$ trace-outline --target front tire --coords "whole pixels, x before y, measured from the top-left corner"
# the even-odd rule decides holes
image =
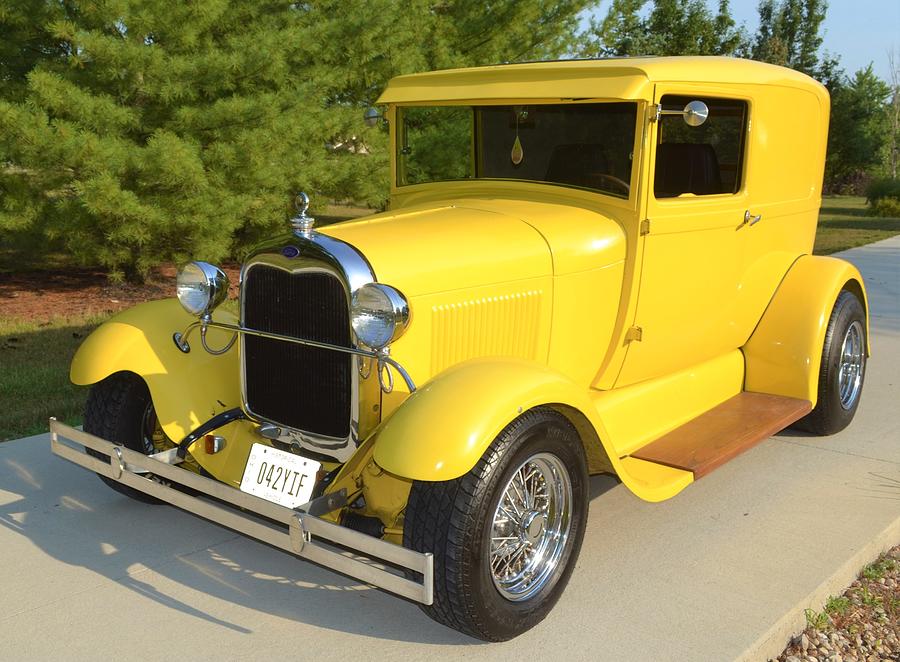
[[[91,387],[85,410],[84,421],[84,431],[116,444],[147,455],[155,452],[154,435],[161,434],[149,390],[144,380],[134,373],[120,372],[112,375]],[[99,478],[115,491],[142,502],[153,504],[164,503],[151,496],[102,475],[97,474]],[[87,448],[87,453],[108,462],[108,456]]]
[[[404,545],[417,551],[434,553],[434,604],[421,607],[434,620],[469,635],[487,641],[504,641],[519,635],[544,619],[562,594],[572,572],[583,539],[588,507],[587,465],[582,444],[571,422],[551,409],[538,408],[527,412],[508,425],[494,440],[474,468],[458,479],[440,482],[414,481],[407,506],[404,527]]]
[[[842,290],[837,299],[829,320],[821,359],[817,403],[812,412],[798,422],[796,427],[820,435],[829,435],[839,432],[848,426],[854,417],[860,401],[865,374],[867,343],[866,328],[866,316],[862,303],[857,295],[847,290]]]

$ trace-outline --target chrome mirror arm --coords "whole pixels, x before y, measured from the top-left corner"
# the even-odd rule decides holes
[[[177,332],[173,334],[173,340],[177,348],[184,353],[189,353],[191,349],[188,338],[195,328],[201,325],[201,321],[193,321],[183,332]]]
[[[649,117],[651,122],[659,122],[663,116],[681,116],[688,126],[696,127],[705,123],[709,114],[708,106],[702,101],[696,100],[688,103],[682,110],[672,109],[665,109],[662,104],[657,104],[655,110]]]
[[[230,339],[224,347],[218,350],[212,350],[207,343],[206,337],[208,328],[208,324],[201,324],[201,343],[206,352],[215,356],[221,355],[226,353],[231,349],[239,335],[236,331],[233,333]]]
[[[205,314],[198,320],[190,324],[183,333],[176,332],[173,336],[173,340],[180,351],[184,353],[189,353],[191,349],[188,338],[195,328],[199,326],[201,335],[201,343],[205,351],[211,355],[218,356],[227,353],[233,346],[239,334],[239,331],[234,331],[232,337],[224,347],[217,350],[210,347],[207,342],[207,333],[210,326],[216,327],[209,314]]]

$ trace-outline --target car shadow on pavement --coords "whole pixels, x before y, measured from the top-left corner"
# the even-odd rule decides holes
[[[856,495],[871,499],[900,501],[900,467],[893,463],[888,462],[882,471],[871,471],[858,475],[845,482],[846,488]],[[854,447],[852,451],[842,448],[832,441],[831,437],[817,435],[813,433],[789,427],[773,435],[779,441],[800,446],[827,453],[851,454],[859,456],[865,456],[865,449]],[[869,405],[868,401],[864,401],[863,407]]]
[[[621,482],[615,474],[597,474],[590,477],[588,489],[590,501],[593,501],[612,489],[621,484]]]
[[[111,491],[95,477],[48,453],[23,452],[30,444],[0,444],[0,525],[25,538],[56,561],[89,570],[164,607],[238,633],[251,633],[261,617],[256,612],[332,630],[392,640],[436,644],[469,645],[482,643],[431,621],[414,603],[398,598],[168,506],[142,504]],[[41,607],[51,601],[80,601],[83,594],[107,589],[82,573],[59,572],[66,579],[21,576],[3,584],[19,599],[10,615],[0,610],[0,618]],[[243,623],[241,613],[219,600],[251,610]],[[63,593],[40,584],[64,583]],[[53,573],[52,564],[41,560],[40,567]],[[17,552],[7,548],[0,558]],[[27,553],[36,553],[28,546],[23,546]]]

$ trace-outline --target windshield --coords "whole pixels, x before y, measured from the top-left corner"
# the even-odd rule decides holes
[[[535,181],[589,189],[624,198],[628,197],[631,178],[637,107],[632,101],[611,103],[581,103],[496,106],[414,106],[400,108],[400,137],[398,155],[398,186],[465,179],[505,179]]]

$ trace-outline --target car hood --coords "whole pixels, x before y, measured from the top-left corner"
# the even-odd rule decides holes
[[[396,287],[410,297],[552,274],[552,261],[547,244],[536,230],[518,219],[499,213],[448,205],[378,215],[355,221],[326,227],[320,231],[355,246],[370,263],[378,280]]]
[[[624,234],[617,223],[595,212],[552,204],[475,199],[454,201],[443,205],[402,209],[325,227],[319,231],[355,246],[370,263],[378,281],[397,287],[409,297],[556,274],[570,273],[601,267],[624,258]]]

